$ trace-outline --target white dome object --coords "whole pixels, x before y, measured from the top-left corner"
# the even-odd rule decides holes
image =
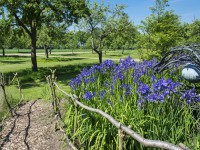
[[[188,63],[183,67],[182,71],[182,75],[184,79],[190,82],[200,82],[200,69],[197,65],[189,63]]]

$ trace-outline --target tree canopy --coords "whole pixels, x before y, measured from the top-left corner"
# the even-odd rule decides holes
[[[17,0],[0,0],[0,6],[3,7],[3,12],[5,9],[7,15],[4,19],[8,20],[15,26],[21,26],[30,37],[31,39],[31,55],[32,67],[32,71],[37,71],[38,69],[37,67],[36,52],[37,30],[45,24],[53,22],[70,25],[74,22],[77,23],[78,19],[88,13],[89,13],[86,6],[85,0],[59,0],[61,1],[53,0],[49,1],[49,0]]]
[[[139,40],[138,45],[142,45],[141,49],[148,51],[146,54],[148,54],[143,58],[146,59],[151,59],[152,57],[156,57],[160,58],[170,47],[176,46],[179,41],[181,38],[180,29],[181,31],[181,23],[178,16],[172,11],[168,11],[165,9],[168,5],[168,1],[166,0],[156,0],[155,6],[150,10],[152,10],[152,14],[148,17],[147,17],[145,21],[142,21],[141,29],[144,33],[140,35],[138,39]]]
[[[99,2],[95,2],[83,0],[16,0],[0,0],[1,9],[0,10],[0,47],[3,51],[2,55],[5,55],[4,48],[31,48],[31,52],[32,70],[37,72],[36,48],[44,47],[46,56],[47,57],[52,48],[68,48],[72,49],[79,48],[90,48],[98,54],[100,64],[102,61],[102,51],[112,49],[122,49],[122,54],[125,48],[126,49],[138,48],[143,59],[150,59],[153,57],[161,58],[164,53],[172,47],[181,44],[200,43],[200,21],[196,19],[191,23],[186,23],[182,24],[179,16],[173,11],[168,9],[168,0],[155,0],[155,5],[151,8],[152,14],[142,21],[140,26],[136,27],[125,12],[125,6],[121,5],[116,5],[115,7],[108,5],[103,1]],[[68,30],[68,27],[73,24],[77,24],[79,30]]]
[[[125,43],[127,39],[130,39],[129,35],[126,34],[129,32],[134,30],[131,29],[135,29],[128,19],[128,15],[124,12],[124,8],[126,8],[122,5],[116,5],[116,7],[112,8],[108,5],[105,5],[103,2],[99,4],[100,3],[93,2],[95,3],[91,3],[88,7],[90,12],[88,16],[83,20],[82,21],[82,27],[90,34],[90,38],[89,39],[91,44],[92,50],[96,52],[98,54],[99,58],[99,63],[103,62],[102,61],[102,50],[104,46],[110,47],[111,43],[115,43],[116,37],[117,35],[119,40],[117,43],[119,45],[127,44]]]

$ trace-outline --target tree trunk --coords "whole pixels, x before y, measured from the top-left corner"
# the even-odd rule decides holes
[[[102,61],[102,53],[101,50],[98,54],[99,58],[99,62],[101,65]]]
[[[49,49],[49,54],[51,54],[52,50],[51,46]]]
[[[37,72],[38,70],[37,65],[36,50],[36,26],[34,25],[31,29],[32,32],[31,37],[31,57],[32,67],[32,71]]]
[[[2,56],[5,57],[5,50],[3,46],[2,51]]]
[[[48,58],[48,49],[47,45],[44,45],[45,53],[46,58]]]
[[[124,46],[122,49],[122,54],[124,54]]]

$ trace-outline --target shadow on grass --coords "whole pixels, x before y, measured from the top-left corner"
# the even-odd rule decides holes
[[[78,75],[84,67],[90,67],[94,64],[89,64],[85,63],[85,64],[72,65],[64,66],[46,67],[42,67],[38,69],[38,72],[32,72],[31,69],[29,69],[23,70],[18,72],[19,79],[23,89],[31,88],[34,87],[38,86],[42,86],[47,83],[46,81],[46,77],[49,75],[51,75],[51,70],[56,70],[55,74],[57,78],[57,81],[67,86],[70,79],[76,77],[76,75]],[[13,72],[8,72],[10,73],[5,73],[5,76],[8,78],[12,78],[13,76]]]
[[[18,52],[15,53],[22,54],[30,54],[30,51],[20,51]]]
[[[107,56],[119,57],[123,56],[123,54],[107,54]]]
[[[0,63],[9,64],[21,64],[27,61],[12,61],[4,60],[0,60]]]
[[[67,61],[80,60],[85,59],[83,58],[62,58],[54,57],[56,58],[51,58],[45,59],[47,58],[42,58],[38,59],[38,62],[42,62],[40,61],[45,62],[52,62],[59,61],[57,62]]]
[[[40,87],[42,85],[34,81],[31,82],[26,82],[22,83],[22,89],[27,89],[33,87]]]
[[[81,54],[74,53],[70,53],[68,54],[53,54],[51,55],[60,56],[76,56]]]
[[[5,58],[3,57],[16,58],[30,58],[30,56],[26,56],[18,54],[16,55],[8,54],[10,55],[1,56],[0,54],[0,57]]]

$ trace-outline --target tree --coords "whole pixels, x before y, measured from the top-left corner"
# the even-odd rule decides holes
[[[191,26],[187,23],[183,23],[181,26],[180,35],[181,33],[182,41],[181,39],[179,44],[182,45],[187,45],[189,42],[189,31],[188,33],[189,29],[189,26]]]
[[[84,20],[81,24],[85,27],[85,31],[88,31],[90,35],[91,44],[92,50],[93,51],[97,53],[99,58],[99,63],[102,63],[102,50],[104,42],[103,42],[111,33],[115,31],[116,24],[119,17],[123,13],[124,6],[117,6],[113,9],[107,5],[107,7],[103,2],[99,4],[96,1],[88,6],[90,12],[89,14]]]
[[[74,31],[70,31],[68,33],[67,32],[65,37],[66,43],[66,48],[71,49],[72,50],[72,54],[73,54],[73,50],[77,48],[78,48],[78,41],[79,43],[78,38]]]
[[[86,12],[87,14],[87,8],[85,2],[85,0],[59,0],[61,1],[55,0],[37,0],[33,1],[27,0],[0,0],[0,6],[7,12],[7,16],[6,19],[10,19],[14,25],[21,26],[31,38],[31,55],[32,67],[32,71],[37,71],[38,69],[37,67],[36,52],[37,30],[46,23],[53,22],[51,21],[55,21],[58,23],[66,23],[70,24],[73,22],[77,22],[78,18],[82,17]]]
[[[123,13],[122,13],[118,19],[116,23],[115,32],[112,32],[106,40],[106,45],[108,45],[110,43],[110,47],[116,49],[122,49],[122,54],[124,53],[124,49],[134,48],[133,47],[133,46],[136,42],[136,36],[138,33],[137,29],[136,28],[130,20],[129,22],[129,18],[127,14]],[[110,39],[110,42],[107,42],[109,41]]]
[[[66,42],[64,38],[65,38],[66,30],[68,26],[64,24],[58,24],[54,22],[49,23],[51,24],[48,23],[44,25],[39,29],[38,36],[38,41],[37,43],[38,45],[43,47],[45,51],[45,55],[47,59],[51,53],[53,47],[57,47],[57,48],[61,46]]]
[[[78,30],[80,31],[76,31],[74,36],[77,37],[74,39],[77,39],[78,48],[85,48],[86,46],[86,42],[89,37],[89,36],[88,32],[82,31]]]
[[[12,31],[9,25],[7,24],[10,23],[5,20],[5,15],[3,9],[2,11],[2,19],[0,21],[0,47],[2,50],[2,55],[4,58],[5,54],[5,50],[6,46],[8,48],[10,44],[12,33]]]
[[[8,47],[8,46],[10,42],[10,38],[9,37],[10,32],[7,28],[6,30],[2,21],[1,19],[0,22],[0,30],[1,28],[0,35],[0,47],[2,50],[2,55],[4,58],[5,54],[5,48]],[[4,32],[7,30],[9,32]]]
[[[14,28],[12,29],[13,35],[11,38],[10,47],[11,48],[17,48],[18,50],[19,53],[19,49],[23,49],[27,48],[26,49],[30,48],[30,39],[26,33],[25,32],[23,28],[19,27],[20,28]]]
[[[200,44],[200,20],[194,20],[191,24],[190,23],[188,28],[190,29],[187,30],[189,38],[188,41],[190,43],[195,43]]]
[[[181,28],[181,24],[179,20],[179,17],[172,11],[166,11],[166,7],[170,5],[168,5],[168,0],[156,0],[155,6],[151,8],[152,12],[152,13],[146,20],[142,22],[141,30],[143,31],[143,34],[139,35],[138,38],[138,44],[141,48],[146,50],[147,52],[147,56],[145,56],[145,59],[150,59],[153,57],[161,58],[162,55],[171,47],[175,46],[181,39],[181,33],[180,35]]]
[[[52,40],[52,36],[51,38],[50,33],[51,31],[48,27],[44,26],[39,30],[38,36],[38,40],[37,44],[43,46],[45,51],[45,55],[47,59],[49,57],[48,53],[49,54],[48,50],[51,42]]]

